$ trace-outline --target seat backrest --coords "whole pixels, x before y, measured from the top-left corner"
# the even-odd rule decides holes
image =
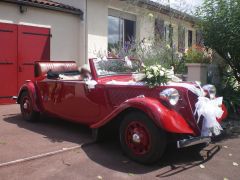
[[[74,71],[78,71],[78,67],[76,63],[77,62],[71,61],[55,61],[45,62],[37,61],[39,62],[35,62],[34,71],[34,73],[35,77],[46,76],[48,71],[50,71],[50,70],[55,73],[61,73]]]

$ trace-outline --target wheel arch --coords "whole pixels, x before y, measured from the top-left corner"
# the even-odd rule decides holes
[[[124,102],[109,115],[98,122],[97,123],[90,126],[92,128],[99,128],[112,121],[120,121],[125,114],[134,111],[139,111],[144,113],[153,121],[155,125],[167,132],[173,133],[194,134],[196,134],[194,132],[182,116],[173,109],[165,106],[157,99],[149,98],[145,97],[143,98],[133,98]],[[120,120],[119,119],[120,116]]]
[[[40,112],[40,109],[38,105],[37,104],[37,94],[35,86],[33,82],[28,82],[26,83],[21,87],[18,95],[17,102],[19,104],[21,103],[21,99],[24,92],[27,92],[29,95],[31,99],[33,106],[34,111],[39,112]]]

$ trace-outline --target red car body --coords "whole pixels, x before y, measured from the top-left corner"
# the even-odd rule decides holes
[[[194,115],[195,105],[198,97],[186,88],[178,87],[161,86],[153,88],[149,88],[148,86],[130,85],[123,85],[107,84],[110,80],[121,81],[127,81],[132,80],[132,75],[128,74],[105,76],[98,76],[96,70],[93,59],[89,60],[92,75],[92,79],[97,82],[94,88],[89,88],[84,80],[72,80],[50,79],[46,79],[46,72],[51,69],[54,69],[77,70],[76,64],[73,62],[37,62],[35,66],[35,79],[31,81],[27,81],[21,88],[17,101],[21,104],[21,98],[24,92],[27,92],[29,96],[29,102],[27,111],[32,111],[47,114],[86,125],[93,129],[97,129],[102,127],[110,122],[114,119],[122,114],[135,110],[140,111],[148,116],[156,127],[161,128],[164,132],[184,135],[188,135],[192,137],[200,137],[201,131],[201,123],[197,123],[196,118]],[[172,106],[164,102],[160,97],[158,93],[168,88],[173,88],[177,89],[181,97],[176,106]],[[224,114],[218,121],[220,122],[226,117],[227,113],[225,106],[223,106]]]

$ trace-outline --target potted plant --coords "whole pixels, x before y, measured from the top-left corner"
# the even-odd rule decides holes
[[[186,63],[188,70],[188,81],[198,81],[202,83],[202,84],[206,84],[207,82],[207,67],[208,65],[211,61],[211,54],[212,54],[211,50],[204,47],[196,47],[198,46],[190,48],[185,52],[183,57]]]

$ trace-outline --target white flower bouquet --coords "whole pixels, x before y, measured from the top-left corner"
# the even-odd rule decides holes
[[[153,66],[148,66],[144,67],[145,80],[144,78],[145,83],[148,85],[148,86],[153,88],[153,87],[162,85],[166,85],[169,80],[170,80],[168,76],[168,70],[163,67],[160,65],[151,65]]]

